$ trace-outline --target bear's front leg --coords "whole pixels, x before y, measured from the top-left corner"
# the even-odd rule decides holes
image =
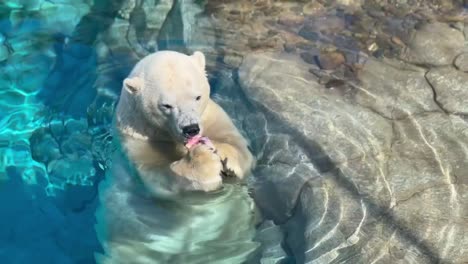
[[[231,144],[217,142],[213,141],[215,146],[218,154],[221,159],[223,167],[223,173],[229,176],[234,176],[242,180],[251,170],[254,164],[253,157],[247,147],[242,144],[238,146]]]
[[[178,176],[175,177],[183,177],[185,181],[188,181],[187,189],[192,190],[212,191],[220,188],[222,184],[221,172],[222,168],[222,164],[220,158],[216,153],[216,149],[204,144],[198,144],[191,148],[190,148],[186,156],[180,160],[172,163],[170,167],[173,172]]]

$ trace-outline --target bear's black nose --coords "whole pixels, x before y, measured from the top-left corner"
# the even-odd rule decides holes
[[[199,128],[198,124],[193,124],[186,126],[182,128],[182,130],[183,134],[187,137],[191,137],[195,136],[200,132],[200,128]]]

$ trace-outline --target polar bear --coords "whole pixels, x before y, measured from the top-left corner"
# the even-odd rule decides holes
[[[259,217],[245,186],[234,184],[222,184],[221,173],[230,171],[239,179],[244,179],[255,165],[255,161],[248,148],[247,142],[221,107],[209,98],[210,89],[205,72],[205,58],[201,51],[188,55],[172,51],[159,51],[140,60],[124,81],[114,120],[120,149],[113,154],[112,164],[99,188],[100,206],[97,212],[96,232],[104,250],[103,254],[96,252],[96,259],[98,263],[242,263],[249,258],[260,245],[253,240],[255,233],[255,222]],[[212,144],[199,143],[189,148],[186,143],[197,136],[205,136]]]
[[[222,183],[221,170],[232,171],[239,179],[243,179],[250,171],[255,162],[248,148],[247,143],[223,109],[210,98],[210,87],[205,72],[205,58],[202,52],[195,52],[190,56],[173,51],[160,51],[143,58],[124,81],[121,95],[116,114],[116,124],[121,137],[124,150],[135,164],[142,179],[155,195],[164,195],[177,193],[184,190],[194,190],[211,191],[220,188]],[[214,148],[205,144],[199,144],[190,149],[184,148],[184,141],[199,134],[208,137],[213,144]]]

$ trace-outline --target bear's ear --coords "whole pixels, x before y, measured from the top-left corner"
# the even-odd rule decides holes
[[[141,79],[142,78],[135,76],[137,77],[126,78],[123,82],[123,84],[125,88],[129,93],[134,94],[135,94],[141,90],[143,83]]]
[[[191,56],[193,58],[197,65],[199,65],[202,70],[205,70],[205,57],[203,53],[199,51],[195,51]]]

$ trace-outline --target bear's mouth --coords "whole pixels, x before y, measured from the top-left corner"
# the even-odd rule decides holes
[[[194,146],[199,143],[202,137],[200,136],[202,135],[197,135],[190,137],[186,138],[185,142],[184,143],[187,148],[190,148]]]

